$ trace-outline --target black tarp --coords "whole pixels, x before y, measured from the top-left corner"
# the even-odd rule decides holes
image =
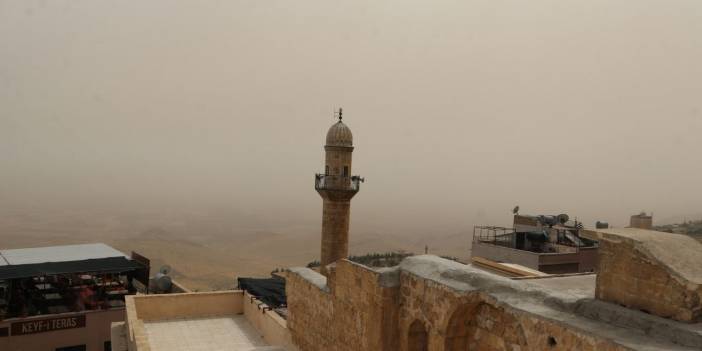
[[[54,262],[0,266],[0,280],[25,278],[48,275],[75,273],[120,273],[138,270],[146,267],[135,261],[127,259],[126,257],[108,257],[110,258],[89,259],[76,261]]]
[[[239,289],[246,291],[260,300],[270,307],[273,308],[286,307],[285,280],[282,278],[273,276],[272,278],[237,278]]]
[[[544,230],[540,231],[536,231],[526,232],[526,236],[528,240],[532,241],[545,242],[549,240],[549,234]]]

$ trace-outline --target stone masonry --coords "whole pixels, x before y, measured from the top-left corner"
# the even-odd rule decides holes
[[[326,266],[348,256],[348,238],[350,218],[350,201],[358,191],[359,177],[351,176],[352,156],[354,148],[351,130],[341,121],[341,111],[339,121],[331,126],[327,134],[325,147],[325,169],[324,174],[317,174],[315,180],[315,189],[323,199],[322,234],[322,238],[320,259],[322,272],[326,274]]]
[[[529,280],[514,280],[497,276],[474,267],[428,255],[408,257],[398,267],[375,270],[342,259],[331,266],[327,278],[309,268],[293,268],[287,274],[287,289],[289,314],[288,325],[294,343],[303,351],[372,351],[535,350],[601,350],[605,351],[698,350],[702,348],[702,327],[688,325],[594,299],[594,287],[588,294],[565,286],[553,289]],[[581,276],[588,282],[594,283],[592,276]],[[560,287],[558,280],[548,286]]]
[[[702,245],[693,239],[635,229],[589,233],[600,241],[597,276],[549,277],[547,282],[507,279],[472,266],[427,255],[407,257],[396,267],[376,270],[347,261],[351,198],[357,193],[360,177],[350,175],[353,147],[351,131],[342,121],[339,110],[339,121],[328,130],[325,148],[325,173],[315,175],[315,188],[323,199],[321,274],[309,268],[291,268],[287,273],[288,326],[293,343],[302,351],[499,351],[523,351],[560,350],[609,351],[702,350],[702,323],[692,326],[681,322],[699,322],[702,318]]]
[[[612,302],[659,316],[691,323],[702,321],[702,244],[689,236],[630,228],[601,230],[597,234],[600,243],[599,254],[600,269],[597,278],[596,295],[598,299]]]
[[[398,286],[385,286],[382,280],[387,276],[346,260],[341,260],[330,267],[328,278],[307,268],[295,268],[287,275],[286,290],[288,294],[288,325],[295,343],[301,350],[318,351],[343,350],[347,351],[370,350],[397,350],[397,307]]]

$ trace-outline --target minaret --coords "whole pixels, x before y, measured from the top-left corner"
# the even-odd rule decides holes
[[[338,115],[339,121],[330,127],[326,137],[325,154],[325,174],[315,174],[315,189],[323,199],[322,241],[321,246],[321,272],[325,274],[325,266],[340,259],[348,257],[348,237],[350,217],[350,200],[358,192],[360,183],[365,180],[358,176],[351,176],[353,141],[351,130],[342,122],[342,110],[340,107]]]

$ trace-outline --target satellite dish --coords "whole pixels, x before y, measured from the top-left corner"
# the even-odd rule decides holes
[[[520,208],[518,207],[520,206],[516,206],[513,210],[513,214],[516,214],[514,215],[518,214]]]
[[[172,270],[171,266],[167,265],[163,265],[159,270],[160,273],[164,275],[168,275]]]
[[[559,223],[564,224],[569,221],[569,216],[566,214],[561,214],[557,216]]]

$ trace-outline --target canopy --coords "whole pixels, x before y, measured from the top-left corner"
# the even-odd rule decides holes
[[[91,244],[69,245],[45,247],[4,250],[0,250],[0,280],[24,278],[47,275],[78,273],[116,273],[132,271],[147,267],[131,259],[122,253],[102,243]]]

